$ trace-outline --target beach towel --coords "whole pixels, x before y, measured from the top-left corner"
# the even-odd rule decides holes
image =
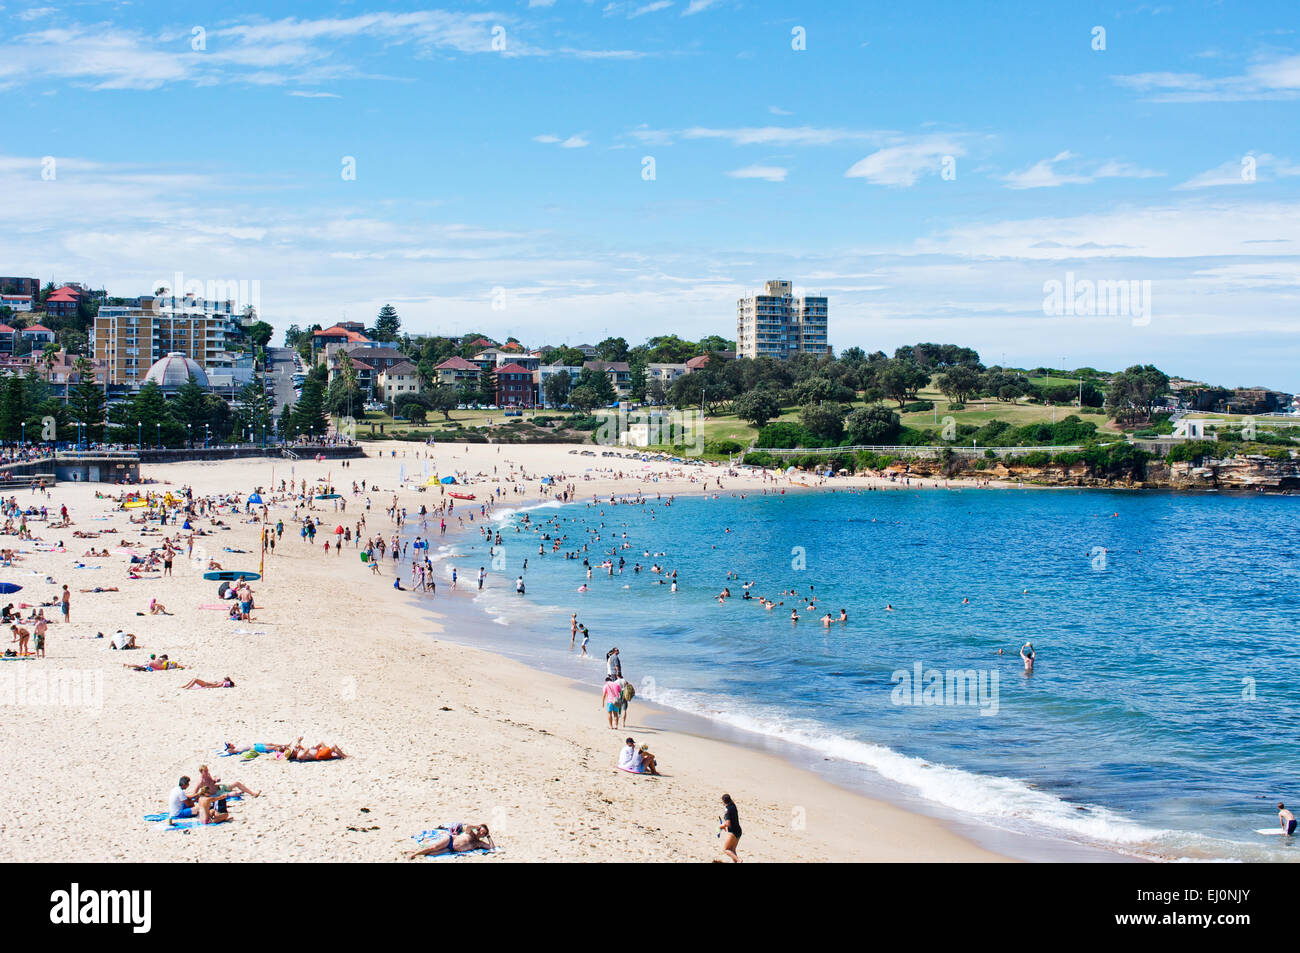
[[[154,822],[167,820],[170,815],[165,812],[145,814],[142,818],[146,821]],[[225,795],[223,798],[217,798],[232,802],[241,801],[243,796],[239,793]],[[190,818],[184,820],[197,820],[197,818]]]
[[[491,854],[504,852],[500,847],[493,848],[478,848],[466,851],[450,852],[434,855],[426,855],[424,859],[451,859],[476,854]],[[416,835],[412,835],[412,839],[419,844],[446,836],[451,832],[449,828],[439,828],[423,831]],[[460,830],[462,825],[455,825],[456,830]]]
[[[199,819],[182,819],[169,823],[166,815],[151,815],[146,817],[146,821],[151,817],[161,817],[161,822],[155,824],[151,829],[156,831],[201,829],[215,827],[228,822],[219,822],[203,825]]]

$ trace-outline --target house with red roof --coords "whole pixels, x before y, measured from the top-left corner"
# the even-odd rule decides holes
[[[33,349],[39,348],[46,343],[52,343],[55,338],[55,332],[49,328],[39,324],[34,324],[21,330],[21,338],[32,342]]]
[[[476,384],[481,370],[479,365],[458,356],[452,356],[435,367],[435,375],[438,385],[459,386],[467,382],[472,385]]]
[[[70,285],[66,285],[51,292],[45,302],[46,313],[52,317],[68,318],[76,316],[78,304],[83,294],[81,290]]]
[[[18,337],[18,333],[17,329],[6,324],[0,323],[0,353],[5,353],[12,354]]]
[[[536,405],[537,395],[533,372],[517,363],[510,363],[496,367],[496,403],[502,407],[518,407],[531,408]]]

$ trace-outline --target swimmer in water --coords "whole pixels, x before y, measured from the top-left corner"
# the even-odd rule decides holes
[[[885,611],[894,611],[892,604],[887,604],[886,608],[885,606]]]
[[[840,611],[840,615],[838,621],[843,622],[847,622],[847,615],[846,610],[842,608]]]
[[[1035,656],[1035,651],[1032,642],[1028,642],[1020,649],[1020,656],[1024,663],[1026,673],[1030,673],[1033,671]]]

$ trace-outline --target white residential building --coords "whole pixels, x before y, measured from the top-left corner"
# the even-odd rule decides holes
[[[808,353],[820,356],[830,354],[827,341],[828,323],[828,298],[822,295],[794,295],[791,281],[773,280],[766,283],[763,291],[740,299],[737,304],[737,355],[752,358],[767,356],[783,360],[796,353]]]

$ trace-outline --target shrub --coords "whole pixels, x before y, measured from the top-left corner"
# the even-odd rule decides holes
[[[703,448],[705,454],[726,455],[737,453],[744,449],[743,445],[734,440],[728,439],[717,439],[719,440],[705,441]]]
[[[816,446],[819,444],[812,435],[801,426],[789,421],[777,421],[766,425],[760,430],[756,446],[760,448],[787,449]]]

